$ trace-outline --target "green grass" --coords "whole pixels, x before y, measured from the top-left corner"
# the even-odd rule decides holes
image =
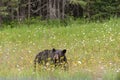
[[[82,25],[80,20],[74,21],[72,21],[69,25],[65,27],[56,22],[55,24],[50,22],[45,24],[38,23],[34,24],[31,24],[28,28],[27,25],[22,24],[13,28],[9,28],[8,26],[0,30],[0,78],[5,80],[9,79],[14,80],[12,79],[23,80],[29,79],[34,80],[32,79],[40,80],[38,79],[45,80],[97,80],[98,78],[102,78],[102,80],[120,80],[116,78],[119,77],[120,67],[120,19],[112,19],[108,21],[103,23],[82,23]],[[45,49],[53,49],[51,48],[63,49],[67,49],[67,53],[66,55],[68,59],[69,69],[68,71],[64,71],[59,69],[55,70],[50,70],[50,67],[46,70],[41,70],[35,73],[33,71],[33,61],[36,54],[41,51]]]

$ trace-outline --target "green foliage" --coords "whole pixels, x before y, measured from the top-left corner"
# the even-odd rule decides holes
[[[120,15],[120,1],[118,0],[91,0],[93,1],[89,0],[71,0],[69,1],[73,4],[80,4],[84,10],[84,16],[90,19],[91,20],[101,20],[108,19],[112,16],[116,16],[119,17]]]
[[[83,9],[85,9],[85,8],[87,4],[87,2],[83,0],[70,0],[70,3],[75,4],[80,4]]]
[[[79,12],[82,13],[83,13],[82,19],[83,18],[84,18],[91,21],[94,20],[94,21],[99,20],[101,21],[105,19],[110,19],[110,17],[120,17],[120,1],[118,0],[69,0],[71,4],[75,4],[79,5],[78,4],[83,8],[83,12]],[[28,14],[28,2],[25,0],[2,0],[0,3],[0,16],[1,14],[0,18],[1,20],[7,23],[7,19],[9,21],[14,20],[12,21],[17,20],[19,21],[17,22],[21,21],[24,21]],[[33,12],[32,14],[33,10],[31,7],[31,11],[30,14],[31,18],[36,16]],[[58,23],[62,21],[57,20],[56,22],[58,22]],[[34,6],[38,4],[37,2],[35,5],[34,3]],[[48,20],[49,22],[47,23],[50,23],[50,21]],[[33,6],[33,4],[30,5]],[[72,11],[67,11],[70,12]],[[76,6],[75,8],[77,8]],[[38,12],[37,14],[39,14]],[[65,24],[66,26],[66,23]]]
[[[9,15],[8,14],[6,10],[7,10],[7,7],[3,6],[0,6],[0,15],[5,16]]]

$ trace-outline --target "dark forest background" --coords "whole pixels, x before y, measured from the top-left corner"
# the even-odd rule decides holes
[[[111,17],[120,17],[120,0],[0,0],[0,24],[9,22],[14,21],[21,22],[25,20],[30,20],[32,18],[36,18],[41,20],[50,19],[62,19],[62,20],[69,17],[69,16],[73,16],[75,18],[83,18],[87,20],[100,20],[109,19]]]

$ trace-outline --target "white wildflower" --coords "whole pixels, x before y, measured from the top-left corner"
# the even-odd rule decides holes
[[[82,64],[82,62],[80,61],[77,62],[80,64]]]

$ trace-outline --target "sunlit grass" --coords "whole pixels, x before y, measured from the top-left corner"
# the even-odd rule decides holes
[[[0,76],[4,78],[7,78],[14,77],[13,79],[19,78],[20,79],[30,78],[43,79],[48,80],[46,79],[54,80],[52,79],[59,80],[89,80],[95,80],[99,78],[106,80],[117,80],[116,76],[119,74],[120,70],[120,19],[110,19],[112,20],[102,23],[95,23],[79,24],[79,21],[75,22],[75,21],[69,25],[65,27],[64,26],[54,27],[52,29],[52,25],[42,25],[38,24],[32,25],[29,27],[25,26],[27,25],[22,25],[21,27],[9,28],[5,28],[1,30],[0,31]],[[52,71],[54,70],[45,70],[39,71],[35,73],[33,71],[33,61],[35,56],[38,52],[43,50],[46,49],[53,49],[51,48],[63,49],[67,49],[67,53],[66,55],[68,59],[69,69],[68,71],[60,70],[59,69]]]

